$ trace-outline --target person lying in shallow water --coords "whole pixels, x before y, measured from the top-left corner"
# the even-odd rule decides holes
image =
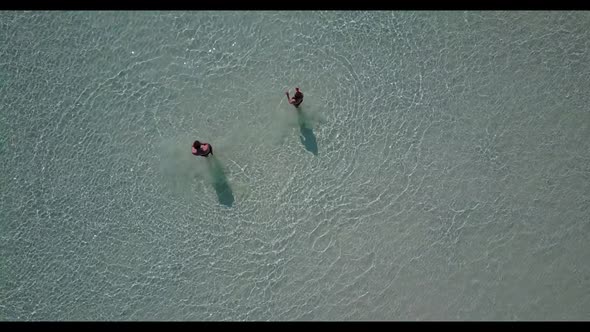
[[[196,156],[201,156],[206,157],[210,154],[213,154],[212,147],[209,143],[201,143],[201,142],[197,140],[193,142],[192,149],[192,154]]]

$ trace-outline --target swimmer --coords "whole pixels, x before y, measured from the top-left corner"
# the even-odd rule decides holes
[[[212,147],[209,143],[201,143],[201,142],[197,140],[193,142],[192,149],[192,154],[196,156],[201,156],[206,157],[210,154],[213,154]]]
[[[288,99],[290,104],[294,105],[297,109],[302,102],[303,102],[303,99],[304,95],[303,94],[297,86],[295,89],[296,91],[294,97],[290,98],[288,90],[286,93]]]

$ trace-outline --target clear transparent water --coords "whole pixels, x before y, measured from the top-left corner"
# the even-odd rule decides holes
[[[8,12],[0,13],[0,159],[0,320],[502,320],[589,319],[590,124],[589,101],[590,14],[584,12]],[[213,144],[216,159],[194,158],[189,152],[195,138]],[[306,97],[299,114],[287,102],[284,91],[300,86]]]

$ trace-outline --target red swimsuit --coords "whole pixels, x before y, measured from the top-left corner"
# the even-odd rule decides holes
[[[206,152],[202,150],[201,151],[200,144],[196,149],[193,145],[193,150],[192,154],[196,156],[203,156],[205,157],[212,153],[212,146],[208,143],[202,143],[208,146],[208,150]]]

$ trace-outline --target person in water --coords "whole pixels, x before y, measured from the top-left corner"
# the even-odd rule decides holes
[[[197,140],[193,142],[192,149],[192,154],[196,156],[201,156],[206,157],[210,154],[213,154],[212,147],[209,143],[201,143],[201,142]]]
[[[289,96],[289,92],[287,90],[286,94],[290,104],[294,105],[297,109],[302,102],[303,102],[303,99],[304,95],[303,94],[297,86],[295,89],[296,90],[295,94],[292,98]]]

